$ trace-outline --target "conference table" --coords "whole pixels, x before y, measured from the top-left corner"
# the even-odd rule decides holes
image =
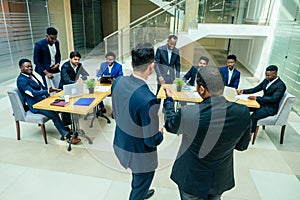
[[[189,86],[185,89],[184,87],[179,93],[177,90],[176,85],[172,84],[165,84],[163,85],[162,85],[157,95],[157,98],[164,99],[166,99],[166,95],[164,90],[164,86],[165,87],[170,89],[172,93],[172,97],[174,101],[181,102],[179,101],[186,102],[199,103],[203,100],[196,91],[196,88],[192,86]],[[243,99],[234,98],[224,95],[225,98],[229,101],[233,101],[239,104],[241,104],[245,105],[250,108],[258,108],[260,107],[259,103],[255,100],[251,100],[243,98]],[[236,95],[237,97],[239,96],[237,95]]]
[[[98,89],[96,88],[94,93],[90,94],[86,93],[80,96],[71,98],[69,100],[69,104],[65,106],[59,106],[49,105],[52,103],[57,99],[59,99],[63,100],[62,95],[63,97],[63,90],[33,105],[34,108],[38,109],[49,110],[59,112],[70,113],[71,115],[72,122],[71,127],[72,131],[85,138],[88,140],[89,144],[93,144],[90,138],[86,135],[82,129],[80,129],[79,119],[80,115],[88,115],[92,110],[93,112],[93,118],[91,122],[92,125],[93,121],[96,117],[96,109],[99,103],[108,96],[111,92],[110,88],[111,84],[100,84],[99,86],[98,84]],[[73,105],[81,98],[94,98],[94,100],[88,105],[83,106]],[[72,138],[69,143],[68,150],[69,152],[71,149]],[[105,90],[101,89],[102,88],[104,88],[105,86]],[[73,134],[73,137],[75,137],[75,134]]]

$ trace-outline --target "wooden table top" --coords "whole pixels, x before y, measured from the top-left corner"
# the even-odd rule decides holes
[[[157,98],[163,99],[167,99],[166,98],[165,92],[163,88],[165,87],[169,88],[172,92],[172,97],[175,101],[179,101],[192,102],[198,103],[202,102],[202,99],[196,91],[196,88],[190,85],[188,90],[184,90],[184,88],[181,92],[177,92],[176,86],[173,84],[164,84],[166,85],[162,85],[157,95]],[[245,105],[248,107],[255,108],[259,108],[260,106],[256,100],[246,100],[240,99],[235,101],[237,103]],[[225,98],[229,101],[231,100],[225,96]]]

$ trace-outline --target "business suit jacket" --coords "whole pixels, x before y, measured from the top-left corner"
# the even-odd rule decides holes
[[[265,107],[265,108],[269,115],[274,115],[278,112],[279,104],[279,103],[283,96],[286,90],[286,86],[282,80],[278,77],[279,78],[266,89],[267,85],[269,82],[268,80],[264,79],[260,84],[253,88],[249,89],[243,90],[243,94],[252,94],[263,90],[263,95],[262,97],[256,96],[256,100],[260,105],[261,107]]]
[[[175,77],[178,78],[180,77],[180,60],[179,49],[175,48],[173,49],[170,62],[169,64],[168,59],[168,53],[167,49],[168,49],[167,45],[163,45],[157,49],[155,56],[155,70],[157,75],[157,79],[159,82],[159,77],[162,76],[165,80],[166,83],[172,84],[175,78]],[[168,72],[169,70],[169,74],[168,76]],[[176,77],[175,74],[175,72],[176,73]]]
[[[82,80],[86,80],[89,75],[89,74],[83,67],[81,63],[79,63],[75,73],[74,69],[71,64],[70,61],[68,61],[64,63],[61,68],[61,79],[59,84],[59,88],[62,89],[63,89],[63,85],[71,84],[76,83],[76,82],[81,74],[82,78],[81,76]]]
[[[206,98],[199,104],[181,107],[175,114],[174,103],[169,96],[164,105],[166,113],[165,127],[167,131],[179,134],[183,134],[180,148],[175,162],[172,169],[171,178],[178,186],[182,190],[187,193],[206,199],[208,194],[221,194],[225,191],[231,189],[235,184],[234,180],[233,159],[233,149],[242,151],[247,149],[250,139],[250,115],[247,107],[233,102],[227,102],[223,96]]]
[[[157,167],[158,162],[157,159],[157,146],[163,141],[163,136],[159,129],[159,119],[158,117],[159,103],[156,97],[150,90],[147,84],[142,80],[131,75],[132,76],[126,76],[118,77],[114,82],[112,86],[112,103],[116,124],[114,140],[114,151],[120,162],[124,168],[130,168],[133,173],[144,173],[154,171]]]
[[[111,70],[111,73],[109,73],[108,64],[107,62],[102,62],[100,65],[100,69],[98,73],[97,74],[97,78],[100,78],[104,75],[109,75],[113,77],[114,78],[116,78],[120,76],[123,76],[122,65],[115,61],[113,66]]]
[[[220,70],[222,72],[224,79],[224,85],[230,87],[236,88],[237,89],[239,84],[240,78],[240,72],[236,69],[234,67],[233,72],[229,85],[228,82],[228,78],[229,78],[228,76],[229,74],[228,70],[228,66],[223,66],[225,67],[221,67]]]
[[[48,91],[42,83],[32,74],[33,78],[37,81],[32,80],[31,78],[27,76],[22,73],[21,72],[17,79],[17,86],[24,100],[24,102],[26,102],[31,112],[36,113],[39,111],[33,107],[34,104],[44,99],[49,96]]]
[[[48,72],[50,69],[51,61],[51,57],[50,52],[48,46],[47,40],[45,39],[39,41],[35,44],[34,51],[34,55],[35,71],[43,77],[45,76],[44,72],[42,71],[46,69]],[[56,41],[54,44],[56,48],[55,63],[60,63],[61,61],[61,54],[60,52],[59,41]],[[57,68],[57,72],[59,72],[59,68]]]
[[[183,78],[185,82],[188,81],[188,83],[186,84],[193,86],[195,85],[195,83],[197,72],[199,68],[200,67],[192,66],[189,71],[185,74]]]

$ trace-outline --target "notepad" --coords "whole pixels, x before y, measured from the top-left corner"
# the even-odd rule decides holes
[[[88,106],[96,99],[94,98],[81,98],[77,100],[74,104],[74,105],[81,106]]]

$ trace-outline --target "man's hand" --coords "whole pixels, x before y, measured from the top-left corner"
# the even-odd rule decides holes
[[[62,89],[58,89],[56,88],[50,87],[49,89],[49,93],[56,92],[60,92],[61,90]]]
[[[249,96],[248,99],[251,100],[256,100],[256,96]]]
[[[161,128],[160,131],[163,135],[164,133],[164,128]]]
[[[163,87],[163,88],[165,91],[166,96],[168,97],[172,97],[172,92],[168,87],[164,86]]]
[[[161,85],[165,84],[165,81],[163,77],[159,77],[159,81]]]
[[[49,67],[52,69],[55,69],[59,67],[59,63],[55,64]]]
[[[241,90],[237,89],[236,92],[237,90],[237,94],[243,94],[243,90]]]
[[[48,72],[46,75],[48,79],[52,79],[53,78],[53,74]]]

